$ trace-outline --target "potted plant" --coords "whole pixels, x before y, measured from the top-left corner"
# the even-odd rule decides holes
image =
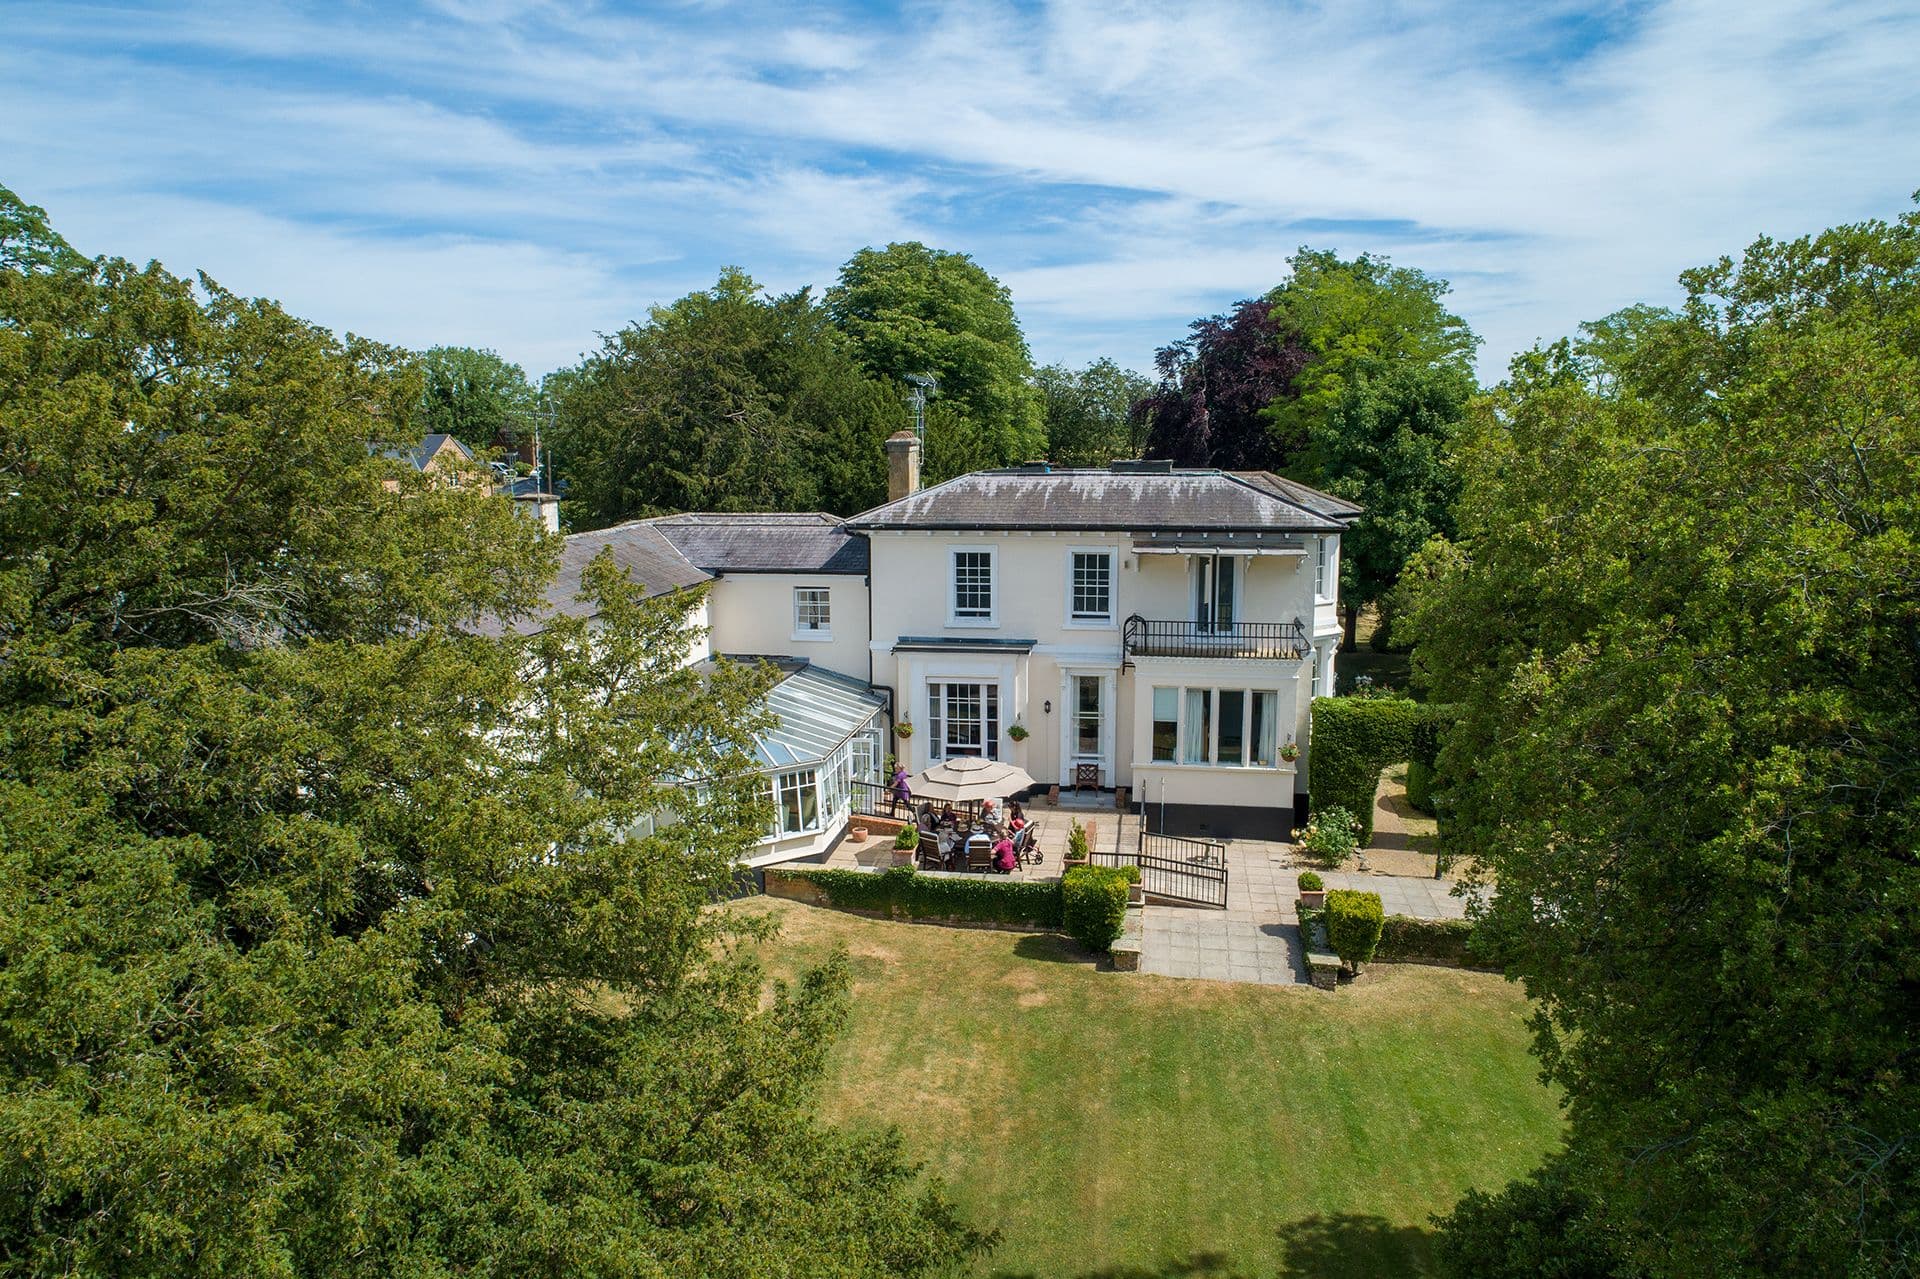
[[[867,826],[855,824],[850,826],[848,834],[849,843],[862,844],[867,840],[869,832]]]
[[[1091,845],[1088,830],[1076,819],[1071,822],[1064,863],[1067,868],[1089,864]]]
[[[1298,877],[1299,905],[1310,908],[1324,907],[1326,892],[1322,878],[1315,871],[1305,871]]]
[[[904,720],[895,724],[893,730],[896,736],[903,740],[910,738],[913,734],[914,726],[911,721]]]
[[[1007,733],[1010,739],[1017,743],[1022,742],[1028,738],[1029,732],[1022,723],[1016,722],[1008,726]]]
[[[1295,761],[1299,758],[1300,750],[1296,742],[1290,738],[1279,750],[1279,755],[1282,760],[1290,763]]]
[[[899,831],[895,838],[893,846],[893,862],[896,867],[902,867],[911,864],[919,843],[918,831],[912,826],[906,826]]]

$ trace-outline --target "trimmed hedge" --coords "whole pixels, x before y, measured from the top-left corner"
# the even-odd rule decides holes
[[[835,907],[876,912],[912,919],[956,919],[1057,928],[1062,925],[1062,889],[1059,883],[999,879],[954,878],[918,874],[912,867],[899,867],[877,873],[830,869],[791,869],[784,872],[817,885]],[[1124,910],[1125,887],[1120,890]]]
[[[1130,879],[1126,871],[1133,868],[1116,868],[1088,866],[1067,870],[1058,888],[1065,930],[1089,950],[1105,953],[1123,933]]]
[[[1328,892],[1326,899],[1326,924],[1328,940],[1334,952],[1357,971],[1362,964],[1373,960],[1383,932],[1384,912],[1380,894],[1361,890],[1337,889]]]
[[[1433,706],[1399,698],[1318,697],[1311,704],[1311,753],[1309,778],[1313,809],[1318,812],[1334,806],[1344,807],[1361,819],[1360,843],[1363,848],[1372,842],[1375,795],[1382,770],[1391,764],[1424,756],[1431,765],[1430,751],[1437,751],[1440,732],[1454,717],[1451,707]]]
[[[1417,758],[1408,763],[1406,794],[1409,805],[1418,811],[1431,816],[1435,814],[1432,792],[1434,781],[1434,771],[1431,765]]]
[[[1394,915],[1385,918],[1374,958],[1380,962],[1408,962],[1421,961],[1467,967],[1475,965],[1475,957],[1470,954],[1469,945],[1475,926],[1469,921],[1461,919],[1436,920]]]

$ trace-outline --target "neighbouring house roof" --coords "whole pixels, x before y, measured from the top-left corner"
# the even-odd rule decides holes
[[[886,707],[885,697],[857,680],[809,664],[787,674],[768,694],[763,704],[778,718],[775,726],[756,736],[756,751],[764,766],[771,768],[803,767],[823,761],[848,738],[869,725]],[[781,669],[790,669],[790,662],[780,662]]]
[[[442,447],[450,443],[464,460],[471,461],[474,455],[460,440],[448,433],[430,432],[423,435],[420,445],[411,448],[405,447],[386,450],[385,455],[394,459],[407,462],[417,470],[424,470]]]
[[[977,472],[957,477],[852,518],[846,526],[857,530],[918,529],[936,530],[1341,532],[1360,511],[1355,505],[1263,472],[1238,472],[1134,462],[1106,468],[1055,468],[1040,465]]]
[[[497,618],[483,618],[476,628],[482,634],[497,635],[510,632],[537,634],[552,616],[591,617],[596,611],[592,602],[579,599],[585,569],[602,550],[609,550],[617,566],[625,569],[630,579],[646,588],[649,595],[665,594],[710,580],[710,575],[693,565],[648,521],[635,521],[595,531],[571,534],[565,537],[558,572],[545,591],[545,606],[535,615],[508,621]]]
[[[865,538],[848,530],[840,518],[822,513],[685,513],[656,518],[650,522],[693,564],[709,573],[750,572],[865,574],[868,570],[868,548]]]

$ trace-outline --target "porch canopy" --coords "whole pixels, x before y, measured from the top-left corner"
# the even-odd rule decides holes
[[[1009,763],[973,757],[960,757],[934,764],[911,778],[909,783],[913,797],[970,803],[988,799],[999,799],[1035,786],[1036,782],[1026,771]]]

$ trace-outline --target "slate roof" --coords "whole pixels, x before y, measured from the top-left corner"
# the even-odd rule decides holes
[[[848,530],[843,521],[825,513],[684,513],[656,518],[650,522],[690,563],[709,573],[744,572],[792,572],[859,575],[868,572],[868,547],[865,537]]]
[[[635,521],[603,529],[565,536],[559,570],[546,589],[544,608],[536,615],[507,622],[497,618],[482,619],[476,628],[482,634],[498,636],[509,631],[525,634],[539,633],[550,616],[591,617],[596,612],[590,602],[578,600],[584,570],[601,550],[610,547],[615,563],[626,570],[630,579],[644,586],[649,595],[661,595],[709,580],[711,576],[693,565],[648,521]]]
[[[1240,472],[1134,464],[1095,469],[1027,467],[977,472],[960,476],[847,520],[850,529],[1197,531],[1341,532],[1360,510],[1352,504],[1262,472]]]
[[[387,450],[385,456],[408,462],[417,470],[424,470],[428,464],[444,443],[451,441],[462,457],[470,462],[474,455],[463,443],[448,433],[430,432],[424,435],[420,444],[411,448],[404,447]]]

